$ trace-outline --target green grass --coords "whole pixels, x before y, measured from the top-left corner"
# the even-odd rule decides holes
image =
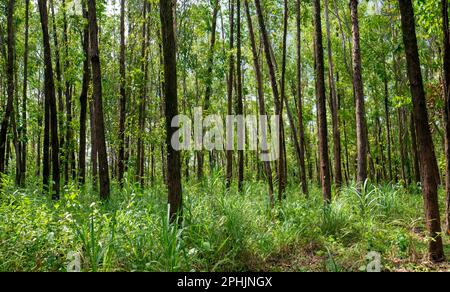
[[[184,183],[183,225],[179,227],[168,224],[166,191],[162,184],[143,190],[136,186],[126,183],[126,187],[121,191],[114,185],[110,201],[102,203],[90,187],[80,190],[73,186],[66,187],[60,202],[53,202],[38,192],[30,189],[16,190],[11,181],[5,180],[3,192],[0,196],[0,271],[66,271],[72,254],[80,255],[82,271],[363,271],[368,262],[365,255],[373,251],[380,253],[384,270],[449,270],[448,263],[438,266],[430,265],[424,261],[427,247],[424,233],[422,197],[418,188],[407,189],[396,185],[375,186],[367,184],[361,194],[352,186],[344,188],[327,208],[323,206],[320,189],[312,189],[309,200],[301,196],[298,185],[289,185],[285,202],[271,211],[267,197],[267,185],[263,182],[247,183],[241,195],[234,189],[226,192],[221,175],[216,175],[201,183]],[[446,251],[449,258],[449,241],[446,237]]]

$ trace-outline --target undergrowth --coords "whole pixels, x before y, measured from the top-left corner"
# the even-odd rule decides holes
[[[235,188],[226,191],[221,175],[214,175],[202,183],[186,182],[183,191],[184,201],[183,224],[179,226],[168,224],[166,191],[162,183],[143,189],[129,183],[121,190],[114,185],[111,199],[107,202],[101,202],[91,186],[81,190],[72,185],[65,188],[61,201],[53,202],[38,192],[30,189],[16,190],[11,182],[5,179],[0,197],[0,271],[66,271],[74,258],[79,257],[81,271],[364,271],[368,263],[367,254],[374,251],[381,254],[383,270],[411,270],[448,269],[448,265],[436,268],[423,262],[426,251],[426,235],[423,220],[422,198],[418,187],[408,189],[397,185],[376,186],[367,183],[361,192],[353,186],[345,187],[335,194],[332,205],[324,207],[319,189],[312,189],[308,199],[303,196],[298,185],[288,185],[286,201],[270,210],[267,192],[267,185],[263,182],[246,183],[243,193],[238,193]]]

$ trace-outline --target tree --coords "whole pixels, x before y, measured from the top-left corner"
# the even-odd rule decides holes
[[[446,172],[446,210],[445,217],[446,229],[446,233],[450,235],[450,32],[449,28],[448,5],[448,0],[441,0],[442,10],[443,32],[443,40],[444,54],[443,58],[444,68],[444,91],[445,113],[446,130],[445,141]]]
[[[109,171],[106,145],[102,97],[102,87],[100,59],[98,40],[98,30],[96,10],[96,0],[89,0],[88,10],[89,18],[90,54],[92,69],[93,95],[93,103],[95,123],[94,122],[95,132],[95,142],[98,155],[98,162],[100,189],[100,197],[105,200],[109,198],[110,192]]]
[[[26,173],[27,161],[27,139],[28,141],[27,132],[27,100],[28,78],[28,61],[29,39],[29,10],[30,0],[25,0],[25,34],[24,55],[23,86],[22,109],[22,122],[21,143],[22,143],[21,147],[22,151],[21,156],[21,170],[20,185],[25,186]]]
[[[45,113],[44,146],[44,153],[43,157],[44,161],[43,178],[44,188],[45,186],[46,191],[49,183],[49,175],[50,171],[49,162],[50,157],[49,152],[49,138],[51,134],[51,149],[52,171],[53,184],[52,197],[55,201],[59,199],[60,183],[59,152],[58,127],[58,120],[56,107],[55,88],[53,76],[53,70],[51,58],[51,52],[48,28],[48,23],[47,0],[38,0],[43,39],[44,55],[44,73],[45,83],[44,87],[45,95]]]
[[[254,64],[258,95],[259,107],[259,114],[262,116],[266,116],[266,110],[264,92],[261,69],[257,51],[255,38],[248,0],[245,0],[245,8],[250,39],[251,43],[253,60]],[[274,207],[274,198],[273,194],[274,190],[273,185],[273,179],[271,165],[269,161],[264,161],[264,165],[269,187],[269,200],[271,207]],[[261,142],[266,147],[261,147],[266,150],[267,142],[265,138],[268,136],[268,129],[261,125],[261,131],[263,139]]]
[[[207,72],[205,84],[205,95],[203,107],[204,112],[208,113],[210,106],[210,100],[212,93],[212,82],[213,78],[212,77],[213,73],[214,61],[214,54],[216,39],[217,23],[217,19],[220,6],[219,0],[212,0],[213,8],[211,26],[211,32],[210,45],[208,55],[207,68]],[[200,181],[203,177],[203,166],[204,156],[202,151],[199,151],[198,156],[197,177]]]
[[[341,143],[340,139],[339,116],[339,105],[336,87],[335,76],[335,72],[333,58],[331,39],[330,25],[329,14],[329,6],[328,0],[325,0],[324,7],[325,5],[325,14],[326,24],[327,40],[328,62],[329,70],[328,75],[330,90],[330,106],[332,118],[333,147],[334,161],[334,179],[336,188],[340,188],[342,183],[341,155]]]
[[[174,223],[178,219],[178,223],[181,223],[182,207],[181,165],[180,152],[175,150],[171,144],[171,140],[177,129],[171,126],[173,118],[178,115],[177,80],[176,44],[174,11],[175,3],[173,0],[160,0],[160,14],[162,33],[162,38],[164,61],[164,86],[166,133],[167,161],[168,173],[168,192],[169,214],[171,222]]]
[[[229,48],[230,52],[229,57],[229,61],[227,89],[227,101],[228,99],[227,108],[227,113],[230,117],[233,113],[232,105],[233,107],[233,99],[234,61],[234,52],[233,54],[234,46],[234,0],[230,0],[230,27]],[[226,164],[226,188],[229,189],[231,185],[233,173],[233,152],[231,149],[231,145],[229,145],[229,138],[230,133],[227,131]]]
[[[73,143],[72,114],[72,92],[71,94],[72,83],[69,72],[70,68],[69,55],[68,32],[67,13],[67,8],[65,0],[62,0],[63,28],[63,42],[65,55],[64,56],[64,67],[65,93],[66,119],[65,134],[64,165],[64,183],[68,184],[70,172],[72,172],[72,178],[75,178],[76,172],[74,164],[75,162],[75,156],[73,148],[74,147]]]
[[[142,36],[141,59],[141,72],[142,76],[141,83],[141,90],[140,97],[138,101],[139,107],[138,121],[139,125],[139,129],[137,145],[137,172],[136,178],[142,188],[144,185],[145,151],[144,146],[145,122],[145,115],[147,99],[148,67],[148,51],[149,35],[148,28],[149,26],[148,21],[147,10],[149,5],[147,1],[144,1],[143,6],[143,15]]]
[[[14,108],[13,110],[14,86],[14,33],[13,20],[15,0],[9,0],[8,3],[7,30],[7,63],[6,67],[7,83],[7,98],[6,109],[3,118],[1,126],[0,135],[0,174],[5,174],[5,153],[7,140],[7,136],[9,124],[10,119],[13,114]],[[8,154],[6,151],[6,155]]]
[[[353,43],[352,50],[353,72],[353,85],[356,104],[356,122],[357,144],[358,156],[357,181],[360,188],[367,178],[367,164],[368,144],[365,108],[364,94],[364,90],[362,78],[361,52],[360,45],[359,21],[358,18],[358,0],[350,0],[350,5],[352,28],[352,35]]]
[[[82,87],[80,95],[80,119],[79,142],[79,156],[78,176],[78,180],[81,185],[84,185],[86,180],[86,123],[87,113],[88,93],[90,77],[89,54],[89,26],[86,22],[82,35],[83,39],[82,43],[84,56],[83,67],[83,74]],[[83,17],[87,22],[88,18],[87,8],[85,0],[83,0],[82,5],[82,9]]]
[[[59,143],[60,149],[60,154],[64,154],[65,144],[65,137],[63,132],[64,124],[63,117],[64,109],[63,86],[61,67],[60,55],[60,51],[58,37],[56,21],[55,13],[54,4],[53,0],[50,0],[49,5],[50,3],[50,8],[52,19],[53,41],[54,44],[55,58],[56,84],[55,85],[58,98],[58,108],[57,110],[59,114],[58,119],[59,123],[58,125],[60,133]]]
[[[331,203],[331,189],[329,163],[327,129],[326,106],[325,81],[324,57],[323,52],[323,42],[321,16],[321,5],[320,0],[314,0],[313,4],[314,26],[315,61],[316,94],[317,102],[318,127],[319,149],[320,176],[323,198],[325,203]]]
[[[275,105],[275,110],[278,117],[278,143],[277,143],[279,154],[278,169],[279,199],[282,198],[282,192],[284,191],[285,185],[284,171],[285,169],[283,157],[283,143],[282,126],[283,122],[282,115],[282,108],[280,100],[280,96],[277,82],[276,77],[276,71],[272,56],[272,50],[264,19],[262,10],[260,0],[255,0],[255,4],[257,13],[258,21],[261,33],[267,65],[268,66],[270,79]]]
[[[299,126],[299,146],[300,150],[299,155],[301,171],[301,175],[302,189],[304,194],[308,196],[308,185],[306,172],[305,159],[305,132],[303,122],[303,111],[302,88],[302,79],[301,38],[301,0],[296,0],[296,20],[297,36],[296,35],[297,64],[296,65],[297,73],[297,110]]]
[[[242,36],[241,29],[241,0],[237,0],[237,17],[236,15],[237,21],[237,103],[236,114],[241,116],[244,114],[243,109],[243,105],[242,72],[242,51],[241,40]],[[244,171],[244,150],[238,150],[238,189],[240,193],[243,189]],[[238,133],[238,143],[243,142],[245,137],[239,136],[240,135],[245,135],[245,133]],[[243,144],[239,146],[244,146]]]
[[[419,153],[424,200],[426,222],[430,238],[428,251],[430,260],[437,262],[444,260],[443,245],[442,241],[439,209],[437,187],[438,189],[438,168],[432,139],[428,121],[428,115],[419,56],[415,26],[415,19],[414,12],[411,0],[399,0],[400,11],[401,15],[401,23],[407,63],[407,70],[413,102],[413,113],[415,122]]]
[[[125,165],[124,166],[125,154],[125,134],[126,112],[126,76],[125,53],[125,0],[121,0],[120,21],[120,81],[120,99],[119,103],[120,108],[119,127],[119,146],[118,169],[118,181],[123,188],[123,181]]]

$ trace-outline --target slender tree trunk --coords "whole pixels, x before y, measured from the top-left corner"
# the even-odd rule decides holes
[[[144,146],[145,124],[145,117],[146,105],[147,93],[148,71],[148,39],[147,30],[148,23],[147,14],[148,4],[145,0],[143,7],[143,18],[144,20],[142,28],[142,42],[141,59],[142,57],[141,66],[142,77],[141,92],[141,96],[139,100],[139,129],[137,147],[137,180],[142,187],[144,187],[144,171],[145,151]]]
[[[126,76],[125,53],[125,0],[121,0],[120,29],[120,69],[120,99],[119,104],[120,102],[119,133],[119,146],[118,169],[118,178],[119,184],[123,187],[124,170],[125,150],[125,134],[126,112]]]
[[[59,153],[58,126],[55,92],[55,88],[53,76],[53,69],[51,59],[51,52],[48,28],[47,0],[38,0],[43,36],[44,58],[45,92],[46,106],[47,110],[46,117],[44,143],[44,147],[47,147],[44,152],[44,186],[48,186],[49,166],[45,169],[46,160],[50,159],[48,154],[50,130],[51,132],[51,149],[53,187],[52,196],[54,200],[59,200],[60,182]]]
[[[237,115],[243,115],[243,105],[242,72],[242,59],[241,36],[241,0],[237,0],[237,36],[237,98]],[[238,189],[241,193],[243,189],[244,171],[244,151],[239,149],[245,145],[240,145],[238,152]],[[238,133],[237,139],[239,144],[245,140],[245,131],[242,133]]]
[[[24,52],[24,56],[23,87],[22,112],[22,128],[20,137],[22,146],[21,147],[22,151],[21,156],[21,169],[20,186],[25,186],[26,171],[27,165],[27,148],[28,144],[27,139],[27,103],[28,69],[28,61],[29,39],[29,0],[25,0],[25,37]]]
[[[283,147],[282,126],[282,109],[276,76],[276,71],[271,52],[272,51],[270,42],[265,23],[263,16],[263,12],[261,7],[260,0],[255,0],[255,4],[262,38],[266,59],[267,64],[269,71],[270,80],[272,88],[273,95],[275,103],[276,113],[278,116],[278,126],[279,124],[278,135],[279,135],[278,140],[277,146],[279,154],[278,168],[279,198],[282,198],[282,194],[285,188],[284,171]]]
[[[95,142],[98,153],[98,163],[100,187],[100,197],[105,200],[109,198],[110,191],[109,180],[108,162],[106,145],[102,97],[102,85],[101,74],[100,59],[98,41],[98,30],[96,10],[96,0],[89,0],[88,11],[89,17],[90,51],[90,55],[92,67],[93,95],[93,99],[95,122],[94,126],[95,128]]]
[[[296,42],[297,48],[297,77],[297,107],[299,127],[299,134],[300,160],[301,174],[302,190],[305,195],[308,196],[308,184],[306,172],[305,161],[305,132],[303,122],[303,110],[302,87],[302,75],[301,52],[301,0],[296,0],[296,11],[297,33],[297,38]]]
[[[230,35],[229,46],[230,52],[229,61],[229,68],[227,90],[227,99],[228,97],[227,112],[228,116],[232,116],[233,112],[232,108],[233,104],[233,87],[234,81],[233,83],[234,77],[234,52],[233,54],[234,46],[234,0],[230,0]],[[230,189],[233,175],[233,152],[231,149],[231,145],[227,145],[226,146],[226,169],[227,167],[226,174],[226,189]],[[227,132],[227,144],[228,144],[228,140],[231,140],[228,135],[232,133]],[[232,141],[229,142],[232,143]]]
[[[257,52],[253,26],[250,11],[248,0],[245,0],[245,7],[250,38],[254,65],[257,84],[259,107],[259,114],[262,116],[266,116],[266,112],[264,90],[262,79],[262,74]],[[268,182],[269,188],[269,201],[272,207],[274,206],[274,196],[273,179],[271,166],[269,161],[264,161],[264,166]],[[263,149],[267,149],[267,142],[268,132],[265,125],[261,125],[262,141],[261,141]],[[261,155],[262,154],[267,154],[267,151],[262,151]]]
[[[283,32],[283,46],[281,76],[280,87],[281,87],[279,107],[278,116],[279,114],[279,122],[281,129],[279,137],[279,146],[282,152],[281,153],[279,161],[280,176],[279,177],[279,192],[278,194],[280,202],[284,197],[284,192],[286,187],[287,175],[286,152],[284,124],[283,119],[283,112],[284,102],[286,98],[286,80],[287,46],[287,36],[289,11],[288,8],[288,1],[286,0],[284,2],[284,9]],[[275,60],[274,56],[272,60]]]
[[[56,82],[56,90],[58,98],[58,103],[59,123],[58,125],[60,133],[60,139],[59,143],[60,149],[60,154],[64,154],[65,141],[64,136],[63,130],[64,126],[63,120],[64,106],[62,84],[62,77],[60,59],[60,55],[58,38],[56,22],[54,7],[54,3],[53,0],[49,1],[52,19],[53,38],[55,54],[55,60]]]
[[[357,140],[358,160],[357,179],[358,187],[362,186],[367,178],[367,161],[368,147],[367,128],[365,112],[364,91],[362,77],[361,59],[360,40],[359,30],[358,9],[358,0],[350,0],[350,6],[352,23],[353,45],[352,49],[353,71],[353,84],[356,102],[356,124]]]
[[[38,127],[37,131],[38,131],[37,139],[36,152],[36,169],[35,174],[38,178],[41,174],[41,143],[42,123],[42,114],[40,113],[39,112],[37,120]],[[38,90],[38,95],[37,93],[38,99],[38,108],[40,109],[44,107],[44,104],[42,103],[40,90]]]
[[[399,0],[404,45],[405,47],[408,73],[413,101],[413,110],[417,136],[418,140],[421,174],[422,179],[426,221],[427,226],[431,240],[429,242],[429,257],[431,261],[438,262],[444,260],[443,246],[441,232],[441,226],[438,199],[438,169],[433,142],[428,122],[428,115],[420,63],[415,26],[415,20],[413,6],[411,0]]]
[[[98,191],[98,154],[96,136],[96,129],[95,122],[94,105],[92,100],[89,104],[90,118],[91,149],[90,153],[91,159],[91,171],[93,188]]]
[[[391,126],[390,117],[389,96],[389,90],[388,79],[386,75],[384,78],[384,87],[385,91],[384,102],[385,115],[386,131],[386,137],[387,155],[388,163],[389,177],[389,181],[392,182],[393,180],[392,164],[391,145]],[[387,74],[386,70],[384,74]]]
[[[3,118],[1,126],[0,135],[0,174],[5,174],[5,151],[7,140],[7,135],[9,126],[9,122],[13,114],[14,85],[14,44],[15,38],[14,33],[13,20],[15,1],[13,0],[8,0],[7,29],[7,62],[6,66],[7,84],[7,98],[6,107]],[[6,160],[8,159],[7,157],[8,153],[6,153]]]
[[[86,181],[86,124],[87,114],[88,92],[90,77],[89,54],[89,26],[86,24],[83,31],[83,50],[84,54],[83,71],[83,75],[82,88],[80,96],[80,125],[79,140],[80,138],[79,147],[79,167],[78,176],[80,185],[84,185]],[[82,5],[83,18],[88,19],[86,0],[83,0]]]
[[[450,236],[450,32],[449,27],[448,4],[448,0],[442,0],[442,11],[443,31],[444,39],[443,37],[444,57],[444,90],[445,112],[445,122],[446,126],[445,145],[446,169],[446,211],[445,215],[446,233]]]
[[[69,60],[68,27],[66,13],[67,6],[65,0],[62,0],[63,26],[63,46],[65,50],[64,78],[65,80],[65,94],[66,116],[65,148],[64,151],[65,156],[64,163],[64,184],[67,184],[69,180],[69,174],[71,171],[72,160],[74,155],[73,152],[73,144],[72,139],[73,135],[72,128],[72,105],[71,84],[69,74]]]
[[[216,41],[217,21],[218,14],[220,7],[219,0],[213,0],[213,12],[211,26],[211,31],[210,46],[208,54],[207,72],[205,85],[205,97],[203,107],[204,111],[207,115],[210,107],[210,100],[212,93],[212,88],[214,57],[214,50]],[[197,170],[197,177],[200,181],[203,177],[203,170],[204,152],[200,150],[197,154],[199,164]],[[209,164],[212,164],[211,160]]]
[[[181,224],[182,206],[181,166],[180,156],[180,152],[175,150],[171,144],[172,137],[177,131],[176,127],[171,127],[172,119],[178,115],[177,80],[176,40],[175,21],[174,17],[175,1],[171,0],[160,0],[160,14],[162,30],[162,38],[164,58],[164,91],[165,101],[166,131],[167,135],[166,139],[168,170],[168,192],[169,214],[171,222],[179,221],[176,223]],[[179,216],[177,221],[177,214]]]
[[[323,42],[321,18],[321,7],[320,0],[314,0],[313,4],[314,8],[314,26],[315,56],[316,64],[315,68],[316,82],[317,110],[318,118],[319,157],[320,169],[320,178],[324,202],[327,204],[331,203],[331,188],[328,150],[327,129],[326,106],[325,81],[325,76],[323,46]]]
[[[328,61],[329,69],[329,75],[328,73],[330,88],[330,107],[332,116],[333,142],[334,164],[334,173],[335,171],[334,180],[337,189],[341,188],[342,182],[341,155],[341,147],[340,136],[338,108],[337,95],[335,79],[333,57],[332,50],[331,37],[330,26],[329,13],[328,0],[325,0],[324,7],[325,5],[325,17],[326,21],[327,41]]]

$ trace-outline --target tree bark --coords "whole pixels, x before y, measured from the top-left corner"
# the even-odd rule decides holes
[[[254,33],[253,25],[251,17],[249,5],[248,0],[245,0],[245,9],[247,18],[247,22],[249,31],[249,35],[251,43],[252,53],[254,65],[257,84],[258,97],[259,107],[259,114],[262,116],[266,116],[266,112],[264,90],[262,79],[261,67],[259,62],[258,55]],[[268,182],[269,190],[269,201],[272,208],[274,205],[274,196],[273,179],[271,166],[269,161],[264,161],[264,166]],[[261,131],[263,139],[261,142],[266,144],[262,146],[267,146],[268,129],[261,127],[260,131]],[[267,154],[266,152],[262,151],[262,154]],[[263,147],[264,149],[267,147]]]
[[[100,197],[104,200],[108,199],[110,194],[110,189],[108,161],[105,137],[104,117],[103,113],[102,94],[102,87],[100,59],[98,41],[98,30],[96,10],[96,0],[89,0],[88,10],[89,18],[90,54],[92,69],[93,95],[93,99],[95,123],[94,125],[95,129],[95,142],[98,153],[98,164],[100,188]]]
[[[27,106],[28,72],[28,61],[29,39],[29,0],[25,0],[25,37],[24,52],[24,56],[23,87],[22,112],[22,122],[21,141],[22,145],[21,147],[22,151],[21,156],[21,171],[20,186],[25,186],[26,173],[27,163],[27,148],[28,144],[27,129]]]
[[[443,61],[444,65],[444,91],[445,113],[445,123],[446,127],[445,142],[446,172],[446,211],[445,215],[446,233],[450,236],[450,32],[449,27],[448,4],[448,0],[441,0],[442,6],[443,35],[444,59]]]
[[[52,19],[53,39],[55,54],[55,60],[56,82],[56,91],[58,99],[58,113],[59,123],[58,125],[60,133],[60,139],[59,143],[60,149],[60,154],[64,154],[65,136],[64,138],[63,130],[64,126],[63,119],[64,105],[62,87],[62,75],[61,70],[60,55],[58,38],[56,22],[54,7],[54,3],[53,0],[50,0],[49,5],[50,3],[50,8]]]
[[[271,45],[267,31],[260,2],[260,0],[255,0],[255,4],[262,38],[266,59],[267,64],[269,71],[270,80],[275,104],[275,110],[278,117],[278,122],[279,126],[278,133],[279,136],[277,145],[279,153],[278,168],[278,178],[279,190],[278,197],[281,198],[285,187],[284,174],[285,165],[284,165],[282,128],[282,108],[280,100],[280,96],[277,82],[276,77],[276,70],[273,58],[271,52],[272,50]]]
[[[1,126],[0,135],[0,174],[5,174],[5,159],[7,160],[8,153],[5,154],[6,145],[7,141],[7,136],[9,125],[10,120],[13,114],[14,85],[14,43],[15,39],[14,32],[13,20],[15,1],[13,0],[8,0],[7,17],[7,62],[6,66],[7,84],[7,98],[6,107],[3,118]]]
[[[62,0],[63,26],[63,46],[65,50],[65,61],[64,68],[65,90],[66,121],[65,144],[64,157],[65,155],[64,164],[64,183],[67,184],[69,180],[69,173],[76,171],[72,167],[72,163],[75,159],[74,150],[73,140],[72,119],[72,97],[71,90],[72,86],[69,75],[69,65],[70,67],[69,58],[68,28],[66,12],[67,6],[65,0]]]
[[[301,0],[296,0],[296,19],[297,37],[296,42],[297,48],[297,77],[297,109],[299,128],[299,134],[300,160],[301,174],[302,190],[305,195],[308,196],[308,184],[306,172],[305,159],[305,133],[303,121],[303,111],[302,88],[302,79],[301,46]]]
[[[234,61],[234,52],[233,54],[234,46],[234,0],[230,0],[230,33],[229,48],[230,52],[229,61],[229,68],[227,90],[227,97],[228,101],[227,108],[227,113],[230,117],[233,113],[232,107],[233,105],[233,99]],[[226,189],[230,189],[233,175],[233,151],[227,147],[226,154]],[[228,143],[228,133],[227,134],[227,145]],[[226,146],[231,146],[230,144]]]
[[[145,123],[145,116],[147,97],[148,68],[148,33],[148,22],[147,13],[148,5],[147,1],[144,1],[143,8],[143,16],[142,37],[141,60],[141,71],[142,75],[141,86],[141,96],[138,101],[139,103],[139,116],[138,118],[139,128],[137,146],[137,173],[136,177],[141,187],[144,187],[145,150],[144,147]]]
[[[429,241],[429,257],[431,261],[438,262],[444,260],[443,245],[442,241],[438,197],[438,169],[433,142],[428,122],[428,115],[420,63],[415,26],[415,20],[413,6],[411,0],[399,0],[403,38],[405,48],[407,64],[407,69],[411,92],[413,100],[413,111],[417,137],[418,141],[422,183],[423,188],[426,222],[430,237],[433,239]]]
[[[124,164],[125,156],[125,134],[126,112],[126,103],[127,99],[126,92],[126,76],[125,53],[125,0],[121,0],[120,25],[120,69],[120,98],[119,105],[120,109],[119,126],[119,146],[118,169],[118,180],[121,187],[123,187],[124,170],[125,168]]]
[[[43,36],[44,57],[45,93],[45,100],[47,111],[46,116],[44,142],[44,146],[46,149],[44,151],[44,169],[46,162],[48,165],[49,153],[48,154],[49,146],[49,142],[50,130],[51,132],[51,148],[52,170],[53,186],[52,197],[55,201],[59,199],[60,183],[59,152],[58,127],[58,120],[56,107],[55,90],[53,75],[53,69],[51,59],[51,52],[48,29],[48,23],[47,0],[38,0]],[[48,186],[49,166],[47,166],[47,170],[43,170],[44,178],[44,186]]]
[[[243,105],[242,72],[242,56],[241,37],[242,39],[241,30],[241,0],[237,0],[237,35],[237,81],[237,109],[236,113],[238,116],[244,114],[243,109]],[[241,193],[243,189],[244,171],[244,150],[238,150],[238,189]],[[245,141],[245,131],[241,132],[243,133],[238,133],[237,141],[239,145],[239,141]],[[244,144],[239,146],[245,146]]]
[[[328,0],[325,0],[325,16],[326,20],[327,42],[328,59],[329,69],[329,75],[328,73],[330,88],[330,106],[332,117],[333,146],[334,160],[334,180],[336,188],[339,189],[342,184],[341,151],[340,131],[339,126],[339,105],[337,99],[337,94],[335,78],[331,39],[329,13]]]
[[[86,181],[86,126],[87,112],[88,92],[90,77],[89,54],[89,26],[86,24],[83,31],[83,44],[82,42],[84,56],[83,69],[83,75],[82,88],[80,96],[80,125],[79,140],[80,138],[79,147],[79,161],[78,179],[80,185],[84,185]],[[82,8],[83,18],[88,21],[87,5],[85,0],[83,0],[82,4]]]
[[[324,202],[327,204],[331,203],[331,188],[329,164],[327,132],[326,102],[325,85],[325,78],[323,43],[321,15],[321,7],[320,0],[314,0],[313,4],[314,26],[315,57],[316,63],[315,69],[316,89],[317,103],[318,125],[319,151],[320,178]]]
[[[177,131],[176,127],[171,127],[172,119],[178,115],[177,80],[176,40],[175,21],[174,17],[175,1],[171,0],[160,0],[160,15],[162,30],[162,38],[164,58],[164,91],[165,101],[166,133],[167,158],[168,166],[168,192],[169,214],[171,222],[181,224],[182,216],[182,196],[180,152],[175,150],[171,144],[172,137]]]
[[[358,10],[358,0],[350,0],[350,5],[352,25],[352,31],[353,43],[352,50],[353,72],[353,82],[356,104],[356,122],[357,144],[358,157],[357,172],[357,181],[358,187],[361,187],[367,179],[367,161],[368,147],[367,128],[365,111],[364,91],[362,77],[361,59],[360,40],[359,29]]]
[[[392,164],[391,143],[391,127],[390,116],[389,95],[389,91],[388,78],[386,75],[384,78],[384,87],[385,91],[384,102],[385,115],[386,131],[386,135],[387,157],[388,161],[389,181],[392,182],[393,180]],[[385,69],[385,74],[387,74],[386,70]]]

